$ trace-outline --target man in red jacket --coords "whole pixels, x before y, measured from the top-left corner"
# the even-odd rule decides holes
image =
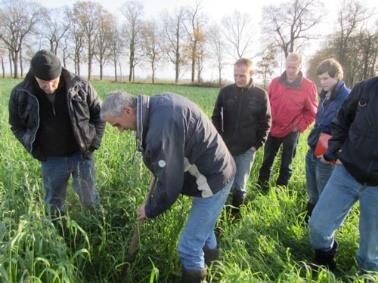
[[[317,91],[315,83],[308,79],[304,78],[301,70],[302,56],[295,53],[290,53],[286,59],[286,63],[285,72],[279,77],[273,79],[269,87],[268,93],[271,106],[272,118],[272,125],[271,130],[264,148],[264,157],[262,167],[260,168],[258,184],[263,191],[268,190],[272,164],[281,144],[283,145],[279,176],[275,185],[287,186],[292,173],[291,164],[296,149],[299,133],[305,131],[312,122],[314,121],[317,109]]]

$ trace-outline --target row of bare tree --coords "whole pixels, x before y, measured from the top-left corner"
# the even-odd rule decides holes
[[[367,7],[364,7],[361,2],[353,1],[343,1],[341,9],[339,10],[337,22],[338,28],[332,35],[325,40],[324,45],[310,60],[310,67],[308,71],[308,76],[315,78],[316,67],[320,61],[326,58],[333,57],[342,63],[344,71],[344,80],[348,86],[352,86],[357,82],[377,75],[378,71],[378,20],[376,11],[373,11]],[[368,23],[375,20],[375,26]]]
[[[281,53],[285,55],[293,51],[303,51],[312,40],[319,40],[313,29],[321,22],[324,9],[320,0],[290,0],[286,3],[264,7],[261,28],[262,38],[257,38],[252,15],[235,11],[222,19],[221,23],[210,23],[201,3],[197,1],[191,6],[177,8],[172,14],[164,10],[159,16],[159,20],[148,20],[144,18],[143,5],[135,0],[126,1],[120,9],[122,16],[118,19],[97,2],[85,1],[77,1],[73,6],[49,10],[34,2],[23,0],[0,0],[0,56],[3,76],[5,76],[5,59],[8,55],[9,68],[11,75],[16,78],[24,75],[23,62],[28,60],[37,49],[48,48],[60,57],[65,67],[70,61],[74,66],[75,71],[79,76],[81,64],[87,64],[87,79],[91,79],[94,66],[99,66],[100,79],[102,79],[104,67],[108,65],[114,67],[114,79],[117,81],[123,65],[128,65],[128,81],[135,81],[135,66],[149,66],[153,84],[155,80],[157,65],[169,62],[174,66],[175,76],[174,81],[178,82],[184,68],[190,67],[191,81],[201,83],[204,66],[211,66],[217,69],[219,85],[222,83],[222,72],[227,63],[241,57],[260,57],[256,69],[266,85],[277,66],[277,56]],[[362,56],[367,63],[358,78],[370,75],[376,71],[377,59],[377,29],[368,32],[362,28],[369,18],[364,11],[364,7],[356,0],[344,0],[340,3],[339,28],[327,41],[327,48],[333,51],[326,54],[336,56],[350,72],[361,71],[358,58]],[[266,43],[261,52],[254,50],[259,39]]]

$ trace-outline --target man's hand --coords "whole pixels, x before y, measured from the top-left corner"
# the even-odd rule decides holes
[[[143,202],[140,206],[137,211],[137,218],[138,220],[142,220],[146,218],[145,209],[145,202]]]
[[[321,163],[328,164],[332,164],[332,162],[327,161],[324,157],[324,155],[322,155],[317,158],[319,158]]]
[[[342,164],[342,162],[338,159],[335,161],[327,161],[324,157],[324,155],[322,155],[317,158],[319,158],[321,163],[334,165],[336,164],[340,165],[338,164]]]

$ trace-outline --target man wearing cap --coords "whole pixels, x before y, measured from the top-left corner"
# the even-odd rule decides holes
[[[101,102],[91,85],[63,68],[57,56],[48,51],[40,50],[32,57],[30,69],[24,80],[12,90],[9,102],[9,123],[15,136],[32,156],[40,161],[45,191],[45,202],[50,208],[53,219],[64,211],[64,204],[68,180],[71,174],[73,177],[73,186],[84,206],[89,207],[98,204],[99,196],[95,187],[95,173],[92,154],[99,147],[104,130],[105,124],[100,117]]]

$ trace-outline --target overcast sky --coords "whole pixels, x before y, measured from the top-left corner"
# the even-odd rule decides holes
[[[275,0],[202,0],[201,4],[203,11],[207,16],[210,23],[219,23],[222,17],[232,14],[236,10],[243,13],[247,13],[251,15],[255,26],[257,34],[253,49],[256,54],[263,48],[259,46],[260,36],[259,34],[260,30],[258,26],[261,20],[262,6],[272,4],[276,5],[282,2],[288,1]],[[181,6],[194,6],[197,0],[138,0],[144,5],[144,18],[158,18],[161,12],[165,10],[172,11]],[[322,33],[326,39],[326,35],[332,32],[336,29],[336,22],[338,6],[342,0],[329,1],[331,0],[320,0],[324,2],[325,10],[324,16],[321,24],[317,26],[315,33]],[[106,9],[116,15],[121,16],[120,11],[120,7],[127,1],[123,0],[94,0],[99,3]],[[37,0],[37,2],[48,8],[53,8],[62,7],[62,4],[70,6],[77,2],[76,0]],[[317,44],[312,44],[303,50],[303,54],[308,57],[316,51],[320,46],[320,40]],[[378,0],[361,0],[361,2],[372,10],[378,11]],[[206,72],[207,79],[216,79],[217,74],[215,69]],[[232,80],[232,68],[227,68],[224,75],[226,79]],[[173,77],[173,75],[167,73],[167,77]],[[277,73],[281,72],[281,69],[277,69]],[[159,77],[159,69],[158,74]]]

